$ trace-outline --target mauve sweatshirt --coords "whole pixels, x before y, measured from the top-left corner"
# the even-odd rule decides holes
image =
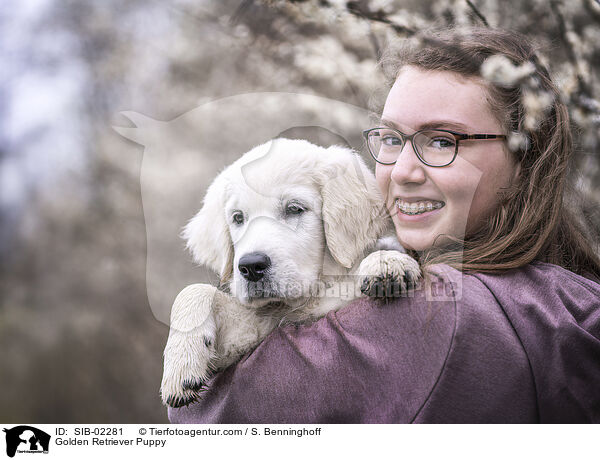
[[[445,266],[439,267],[437,289],[419,289],[411,296],[385,304],[362,298],[310,325],[288,326],[276,329],[253,351],[236,364],[214,376],[201,400],[187,407],[168,410],[169,420],[175,423],[505,423],[600,422],[600,285],[557,266],[543,263],[535,263],[498,275],[461,273]]]

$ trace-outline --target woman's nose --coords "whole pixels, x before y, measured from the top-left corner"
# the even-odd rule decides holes
[[[398,184],[408,184],[412,183],[417,184],[422,184],[425,180],[425,166],[418,158],[410,142],[406,142],[397,158],[396,162],[391,173],[391,180]]]

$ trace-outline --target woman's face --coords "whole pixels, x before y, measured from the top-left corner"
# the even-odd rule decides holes
[[[395,164],[391,165],[376,164],[376,178],[394,222],[399,240],[404,247],[419,251],[431,248],[439,235],[449,235],[461,239],[479,228],[498,205],[502,189],[507,188],[519,173],[519,166],[501,140],[464,140],[459,143],[458,156],[449,166],[436,168],[425,165],[417,157],[409,141],[405,144]],[[453,72],[421,70],[415,67],[409,66],[403,68],[389,94],[382,115],[382,124],[394,127],[406,135],[426,127],[444,129],[467,134],[503,134],[502,126],[491,111],[484,82],[476,78],[466,78]],[[425,212],[415,215],[408,209],[412,203],[425,203]],[[443,237],[435,243],[443,244]]]

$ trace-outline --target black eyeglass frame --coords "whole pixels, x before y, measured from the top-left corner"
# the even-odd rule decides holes
[[[501,139],[506,139],[508,136],[501,134],[469,134],[461,133],[449,130],[430,128],[417,131],[411,135],[407,135],[394,128],[388,127],[376,127],[363,131],[367,149],[376,162],[385,165],[393,165],[398,161],[386,162],[379,161],[371,150],[369,143],[369,133],[376,130],[390,130],[399,135],[403,143],[400,149],[401,151],[409,140],[413,149],[413,150],[420,161],[427,166],[432,167],[444,167],[450,165],[455,159],[458,153],[459,141],[462,140],[469,140],[474,139],[478,140]],[[419,133],[433,131],[445,132],[453,135],[456,141],[454,154],[451,160],[447,163],[443,165],[434,165],[430,164],[424,160],[415,145],[413,140]]]

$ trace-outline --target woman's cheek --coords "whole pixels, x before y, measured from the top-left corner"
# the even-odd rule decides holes
[[[376,182],[385,202],[389,206],[388,199],[391,195],[390,194],[390,188],[391,168],[382,165],[376,164],[375,174],[376,178]]]
[[[459,156],[456,160],[452,170],[445,178],[444,189],[444,194],[447,198],[452,208],[451,212],[455,230],[454,236],[464,238],[466,232],[470,231],[472,223],[476,223],[479,218],[480,212],[482,207],[488,199],[480,193],[483,191],[486,194],[482,188],[485,182],[484,171],[471,162]]]

